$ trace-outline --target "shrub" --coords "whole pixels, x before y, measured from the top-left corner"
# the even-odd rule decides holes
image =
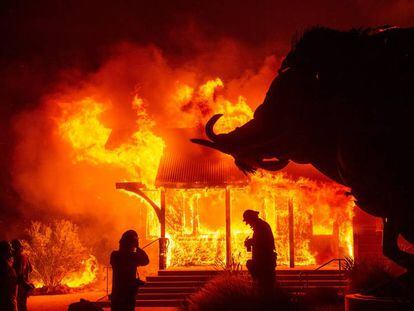
[[[382,262],[378,260],[362,261],[357,263],[348,260],[347,269],[346,267],[347,274],[350,280],[350,290],[352,291],[369,290],[374,288],[393,279],[392,275],[388,267]]]
[[[25,247],[33,267],[33,273],[31,277],[35,283],[51,288],[56,288],[62,285],[62,280],[69,275],[84,268],[83,263],[90,257],[86,249],[82,244],[79,238],[78,229],[76,225],[66,220],[56,220],[49,224],[37,222],[33,222],[27,231],[29,238],[25,243]]]
[[[240,311],[249,310],[296,310],[297,305],[293,303],[285,293],[278,288],[276,289],[271,297],[265,297],[255,294],[251,284],[251,279],[246,274],[238,273],[223,273],[210,281],[197,292],[190,296],[188,300],[187,307],[188,311],[217,311],[226,310],[230,311],[234,310]]]

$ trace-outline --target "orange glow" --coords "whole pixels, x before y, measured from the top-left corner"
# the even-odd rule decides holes
[[[76,102],[66,103],[61,103],[62,115],[58,125],[59,133],[65,140],[69,141],[73,149],[76,161],[87,161],[97,165],[108,164],[123,168],[128,172],[130,176],[139,180],[149,186],[153,185],[164,145],[163,140],[152,132],[155,123],[147,116],[142,99],[135,97],[132,104],[137,116],[139,129],[130,136],[130,142],[124,143],[113,149],[106,148],[106,146],[112,130],[103,125],[99,118],[106,108],[104,104],[93,100],[92,98],[86,98]]]
[[[292,202],[294,211],[295,253],[295,264],[300,265],[316,264],[319,250],[311,245],[316,236],[331,236],[333,257],[353,256],[352,221],[353,199],[344,195],[346,188],[331,182],[321,182],[303,178],[295,180],[283,173],[272,174],[263,172],[259,172],[252,177],[251,183],[246,189],[231,189],[232,197],[232,250],[235,261],[243,263],[251,255],[244,250],[243,240],[251,234],[251,230],[241,220],[242,212],[247,208],[258,210],[261,217],[268,221],[274,231],[278,256],[278,264],[289,264],[288,201]],[[153,132],[157,125],[147,114],[145,101],[136,95],[132,104],[137,116],[137,128],[128,139],[111,149],[106,146],[113,130],[103,124],[101,118],[104,112],[110,109],[111,105],[88,97],[76,101],[59,103],[61,113],[57,121],[58,135],[70,145],[75,162],[87,162],[97,166],[106,165],[122,168],[126,171],[125,180],[143,182],[148,188],[153,189],[159,162],[164,148],[168,143]],[[224,261],[225,252],[224,203],[224,189],[167,190],[167,234],[170,240],[168,252],[168,266],[214,265]],[[221,79],[217,78],[196,87],[180,83],[170,96],[170,104],[180,108],[182,112],[179,122],[182,127],[194,127],[198,124],[203,124],[213,113],[221,113],[225,115],[216,125],[215,132],[226,132],[245,123],[253,117],[253,111],[244,97],[239,96],[236,102],[229,101],[219,90],[225,87]],[[66,284],[71,287],[81,286],[93,280],[94,275],[91,262],[86,262],[84,271],[65,280]],[[147,238],[158,237],[160,233],[158,220],[152,209],[148,208],[147,227]],[[153,190],[147,195],[158,201],[160,194]]]
[[[97,279],[98,271],[98,263],[96,258],[91,254],[87,260],[82,261],[83,270],[77,271],[65,276],[61,282],[61,285],[67,286],[71,288],[78,288],[93,283]],[[33,280],[33,283],[36,288],[42,288],[45,284],[41,281],[37,280]]]
[[[84,269],[83,271],[79,271],[74,273],[67,276],[62,280],[62,284],[69,286],[67,287],[75,288],[84,286],[91,283],[96,280],[98,271],[98,264],[94,256],[90,255],[90,258],[82,262]]]
[[[315,257],[315,252],[311,250],[310,244],[313,235],[329,235],[338,244],[339,248],[337,256],[353,256],[352,223],[352,215],[353,201],[341,193],[345,190],[340,186],[333,183],[320,183],[308,179],[292,180],[282,173],[275,174],[261,173],[252,177],[251,185],[245,189],[232,189],[232,250],[235,261],[244,263],[251,254],[245,251],[243,244],[245,238],[252,234],[251,229],[241,221],[243,211],[247,208],[258,210],[261,217],[268,221],[273,229],[278,256],[278,264],[286,266],[289,262],[288,213],[288,202],[292,199],[294,208],[295,240],[295,264],[300,265],[308,265],[317,264]],[[207,265],[212,265],[225,260],[224,190],[212,189],[168,190],[167,195],[168,208],[167,216],[170,220],[167,230],[171,243],[168,257],[170,266]],[[155,237],[159,236],[159,225],[155,215],[151,210],[148,222],[149,234]],[[318,206],[324,206],[323,210],[318,210]],[[331,206],[327,204],[336,204]]]
[[[183,113],[180,119],[180,127],[193,127],[200,123],[204,124],[212,114],[221,114],[225,115],[216,123],[215,129],[218,133],[230,131],[236,127],[242,125],[253,118],[253,111],[243,96],[238,96],[237,102],[232,102],[220,94],[220,90],[224,88],[224,84],[220,78],[208,81],[197,89],[185,84],[179,85],[172,97],[172,101],[175,106],[181,107],[181,110],[189,114]]]

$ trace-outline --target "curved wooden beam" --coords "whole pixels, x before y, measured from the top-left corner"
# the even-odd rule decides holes
[[[144,185],[140,183],[130,182],[118,182],[120,183],[116,183],[116,189],[122,189],[127,191],[132,192],[138,195],[146,201],[154,210],[160,223],[162,223],[161,207],[160,207],[150,198],[141,190],[146,188],[145,187]]]

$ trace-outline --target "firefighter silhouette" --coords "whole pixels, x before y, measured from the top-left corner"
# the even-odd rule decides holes
[[[18,311],[27,311],[27,298],[29,294],[35,287],[29,282],[29,275],[32,271],[32,267],[28,257],[23,251],[23,246],[19,239],[14,239],[11,243],[13,250],[13,267],[16,273],[18,285],[17,290],[17,299]]]
[[[271,228],[267,222],[258,217],[259,212],[251,210],[246,210],[243,214],[243,221],[253,229],[253,237],[245,239],[245,245],[248,251],[252,251],[252,259],[246,262],[246,266],[253,280],[254,287],[263,293],[267,293],[273,289],[275,284],[275,279],[276,257],[274,239]]]
[[[122,236],[119,242],[119,250],[111,252],[110,263],[113,270],[113,275],[111,299],[111,311],[131,311],[135,310],[135,303],[138,287],[144,283],[138,278],[137,280],[137,267],[148,265],[149,259],[146,253],[139,246],[138,234],[133,230],[127,230]]]
[[[16,298],[17,294],[17,277],[15,272],[12,266],[13,261],[12,256],[12,248],[9,242],[5,241],[0,241],[0,310],[5,311],[17,311],[17,302]]]

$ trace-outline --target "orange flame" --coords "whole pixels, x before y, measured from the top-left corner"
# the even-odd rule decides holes
[[[99,268],[98,267],[98,263],[96,259],[93,255],[90,255],[88,259],[82,261],[83,270],[71,273],[63,278],[60,285],[65,285],[71,288],[78,288],[93,283],[97,278]],[[45,286],[43,282],[39,280],[32,280],[35,288],[41,288]]]
[[[67,276],[62,280],[62,284],[67,286],[71,288],[76,288],[84,286],[89,284],[95,281],[97,277],[98,269],[98,264],[94,256],[90,255],[88,259],[82,262],[83,267],[84,265],[84,270],[73,273]]]
[[[152,129],[155,124],[148,116],[143,105],[143,100],[136,96],[132,104],[137,114],[139,129],[130,136],[130,142],[124,143],[114,149],[110,149],[106,147],[108,141],[112,130],[104,126],[101,122],[99,118],[106,109],[103,103],[96,102],[91,98],[86,98],[77,102],[67,103],[61,103],[62,115],[58,125],[59,134],[70,143],[73,149],[74,155],[76,161],[88,161],[96,165],[108,164],[125,169],[130,178],[135,178],[149,186],[154,184],[159,162],[164,146],[163,140],[159,137],[152,133]]]
[[[279,264],[287,264],[289,259],[288,216],[288,201],[293,202],[294,211],[295,253],[295,262],[299,265],[308,265],[317,263],[318,248],[314,241],[319,236],[329,236],[336,246],[331,245],[332,251],[337,256],[353,256],[353,247],[352,212],[354,204],[352,198],[344,196],[345,188],[334,183],[320,182],[302,178],[296,181],[282,173],[272,174],[260,172],[253,177],[250,185],[245,189],[232,189],[232,246],[235,259],[243,263],[248,257],[243,245],[244,240],[252,231],[241,222],[243,210],[247,208],[259,210],[261,217],[268,221],[274,232]],[[62,114],[58,121],[58,129],[60,136],[70,144],[75,161],[87,161],[96,165],[110,165],[124,169],[126,173],[125,178],[138,180],[153,188],[158,166],[165,144],[161,138],[153,133],[155,124],[147,114],[143,99],[135,97],[133,106],[137,114],[137,129],[128,140],[112,150],[106,146],[112,130],[102,124],[100,117],[109,105],[87,98],[71,103],[60,103]],[[168,255],[170,266],[203,265],[212,265],[224,260],[225,252],[224,207],[224,191],[216,189],[200,189],[196,190],[172,190],[167,192],[167,213],[168,223],[167,234],[171,242]],[[253,111],[241,95],[235,104],[220,94],[220,89],[224,88],[223,82],[218,78],[195,88],[188,85],[180,85],[171,96],[171,105],[179,107],[182,112],[178,121],[181,127],[193,127],[198,123],[204,123],[212,113],[223,113],[224,117],[216,124],[216,132],[226,132],[245,123],[253,117]],[[147,223],[147,231],[149,236],[159,237],[159,224],[155,214],[149,209]],[[68,284],[82,284],[83,275],[68,282]]]

